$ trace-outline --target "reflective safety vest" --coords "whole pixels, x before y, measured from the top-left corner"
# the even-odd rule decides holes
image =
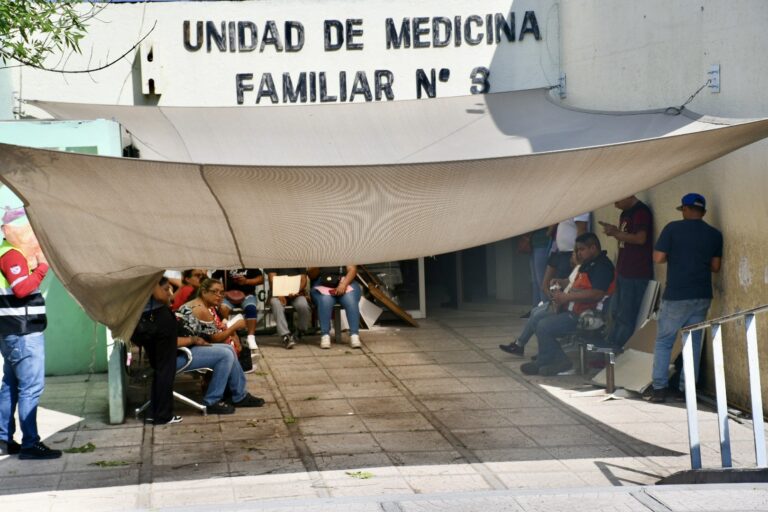
[[[20,335],[43,331],[47,325],[45,301],[39,288],[24,298],[19,298],[15,296],[5,275],[0,271],[0,335]],[[21,251],[4,240],[0,247],[0,258],[11,250]]]

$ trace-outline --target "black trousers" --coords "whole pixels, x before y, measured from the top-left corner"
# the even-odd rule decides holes
[[[150,364],[154,371],[151,393],[151,403],[150,410],[155,423],[167,423],[173,416],[173,386],[176,370],[177,344],[177,327],[175,315],[168,307],[162,307],[154,313],[154,321],[156,328],[156,334],[152,340],[144,341],[143,346],[147,353]]]

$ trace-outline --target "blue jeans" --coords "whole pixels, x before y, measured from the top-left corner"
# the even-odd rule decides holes
[[[535,308],[540,302],[547,300],[542,291],[542,282],[547,264],[549,249],[548,247],[543,247],[539,248],[533,248],[530,257],[530,269],[532,280],[532,304]]]
[[[22,448],[30,448],[40,441],[37,428],[36,416],[39,401],[44,389],[45,362],[44,337],[42,332],[23,335],[10,335],[0,336],[0,353],[4,359],[2,385],[0,389],[0,441],[12,441],[16,429],[14,415],[17,405],[22,435]]]
[[[611,299],[613,312],[613,326],[610,334],[608,337],[608,342],[615,347],[622,348],[633,334],[636,326],[637,315],[641,305],[649,280],[650,279],[631,279],[618,276],[616,292]]]
[[[238,402],[244,399],[247,393],[245,376],[234,351],[230,345],[222,343],[218,343],[207,346],[195,346],[187,347],[192,351],[193,360],[188,370],[211,368],[213,372],[206,394],[202,401],[204,405],[212,405],[222,400],[226,387],[230,389],[234,402]],[[187,362],[185,355],[178,355],[176,365],[177,370]]]
[[[548,301],[543,304],[535,307],[531,310],[530,315],[526,323],[522,332],[516,341],[517,345],[524,347],[536,331],[539,322],[546,317],[552,316],[555,314],[550,303]]]
[[[658,319],[658,329],[654,353],[653,377],[653,389],[666,389],[668,385],[668,376],[672,349],[678,332],[682,327],[704,321],[711,303],[711,299],[692,299],[688,300],[663,300],[661,306]],[[692,334],[691,340],[693,344],[695,374],[694,379],[698,380],[702,332],[697,331]],[[684,389],[684,374],[681,372],[680,389]]]
[[[362,292],[358,283],[354,282],[350,285],[353,290],[341,296],[324,295],[312,287],[311,294],[313,300],[317,307],[319,320],[321,331],[321,335],[325,335],[329,334],[332,314],[334,304],[339,303],[344,308],[349,326],[349,331],[350,335],[354,335],[359,334],[359,303]]]
[[[558,338],[574,331],[577,326],[577,321],[575,316],[568,312],[561,312],[541,319],[536,328],[536,335],[538,340],[539,348],[537,362],[539,366],[543,366],[557,364],[568,359],[556,338]]]
[[[249,319],[258,319],[257,298],[253,295],[247,295],[240,305],[243,311],[244,318]],[[236,308],[233,304],[226,299],[221,302],[228,307],[231,311]]]

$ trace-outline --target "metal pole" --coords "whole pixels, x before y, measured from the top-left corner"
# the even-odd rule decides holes
[[[702,465],[700,441],[697,418],[697,406],[696,387],[692,341],[692,335],[691,331],[683,331],[682,335],[683,353],[683,367],[685,379],[685,392],[688,427],[691,467],[693,469],[701,469]]]
[[[714,372],[716,394],[719,434],[722,468],[728,468],[732,467],[731,449],[727,406],[726,383],[725,378],[721,326],[720,324],[712,324],[713,343],[712,341],[713,350]]]
[[[768,463],[766,459],[766,450],[764,428],[763,414],[764,414],[762,401],[760,376],[757,341],[756,322],[754,314],[747,314],[745,318],[749,375],[753,426],[756,460],[757,467],[763,468],[768,467]]]

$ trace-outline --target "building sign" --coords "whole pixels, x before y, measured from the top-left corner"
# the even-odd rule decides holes
[[[68,75],[26,80],[25,95],[38,99],[80,102],[84,99],[74,91],[89,90],[88,102],[174,106],[280,106],[302,104],[367,103],[435,98],[556,86],[559,78],[559,2],[553,0],[283,0],[258,0],[239,2],[163,2],[110,4],[89,24],[87,37],[81,42],[82,54],[68,55],[67,68],[82,69],[106,63],[147,33],[134,59],[126,58],[96,74]],[[62,84],[62,88],[50,87],[53,80]]]
[[[322,22],[322,43],[324,52],[364,52],[367,46],[380,46],[389,52],[406,53],[410,50],[486,45],[494,46],[518,43],[536,45],[543,40],[535,10],[527,10],[518,15],[516,11],[450,16],[383,18],[383,37],[373,41],[366,37],[364,18],[326,19]],[[368,101],[396,100],[394,85],[396,77],[392,69],[374,69],[372,74],[365,70],[350,71],[344,70],[331,74],[325,71],[284,71],[276,76],[270,71],[255,74],[251,72],[238,73],[233,77],[237,104],[241,106],[249,95],[257,105],[265,101],[273,103],[322,103],[354,101],[358,98]],[[183,20],[183,46],[188,52],[258,54],[272,51],[276,54],[301,52],[307,42],[305,23],[299,20],[268,20],[258,24],[254,21],[216,21],[210,20]],[[448,67],[415,68],[410,76],[399,78],[409,84],[416,98],[437,96],[438,83],[451,81],[452,70]],[[491,70],[486,62],[482,62],[466,76],[453,77],[454,81],[464,80],[467,94],[481,94],[491,91]]]

